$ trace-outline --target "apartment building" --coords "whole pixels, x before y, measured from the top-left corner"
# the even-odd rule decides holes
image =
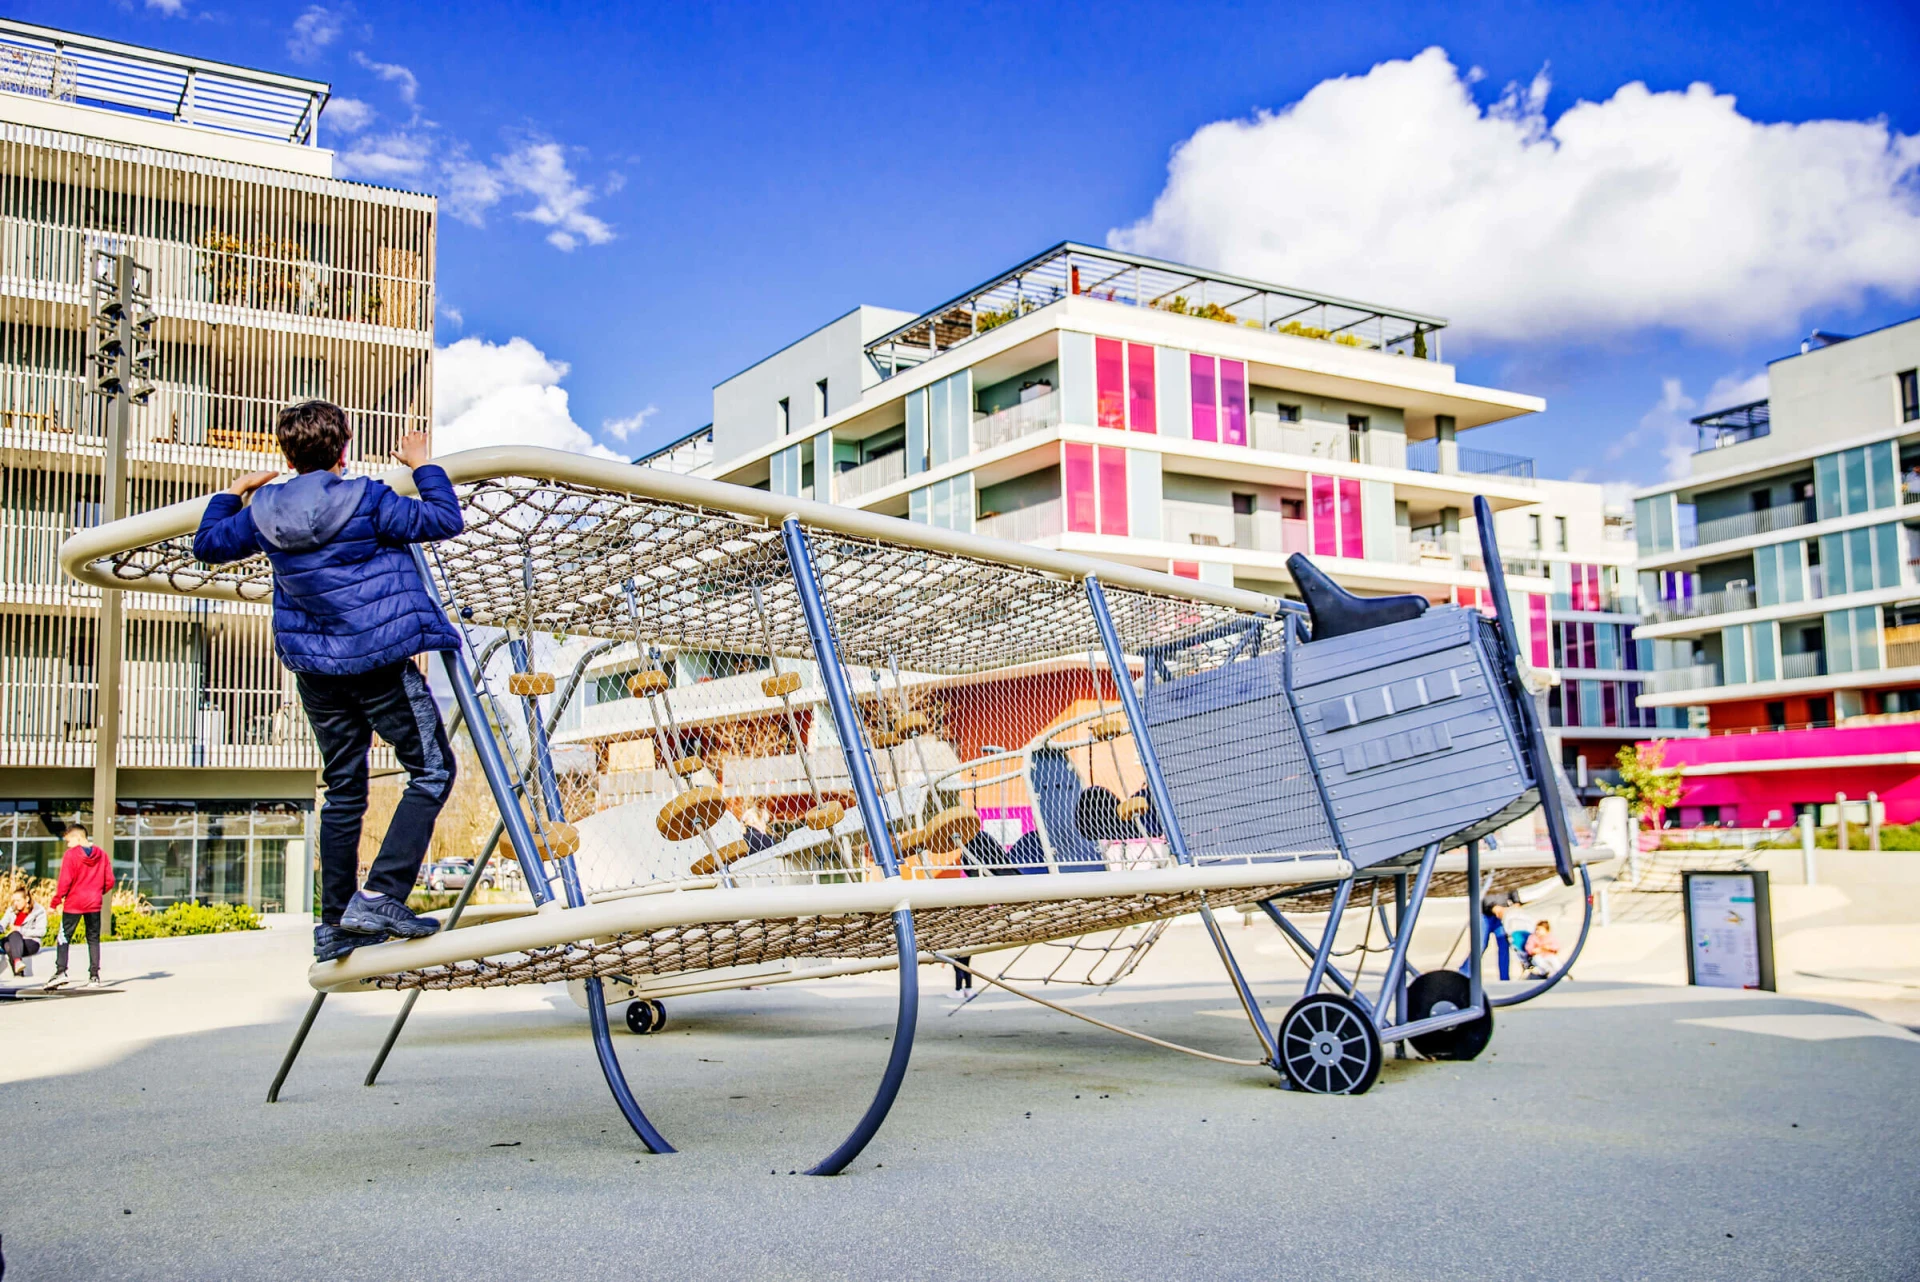
[[[1920,818],[1920,728],[1909,724],[1920,711],[1920,583],[1914,574],[1920,494],[1920,317],[1853,338],[1816,332],[1798,354],[1770,363],[1768,399],[1702,415],[1690,476],[1641,491],[1636,498],[1635,528],[1646,617],[1635,636],[1653,647],[1652,690],[1641,698],[1643,708],[1681,711],[1712,734],[1668,754],[1691,767],[1681,821],[1777,825],[1808,805],[1876,793],[1894,819]]]
[[[60,821],[89,811],[95,755],[97,593],[62,576],[55,553],[70,533],[99,520],[106,406],[84,390],[89,260],[95,250],[129,254],[150,270],[157,321],[157,390],[134,412],[127,450],[128,508],[138,512],[222,487],[236,474],[281,465],[271,430],[276,410],[299,397],[323,396],[345,405],[359,426],[349,462],[378,467],[403,432],[430,426],[435,206],[433,198],[337,180],[319,136],[328,85],[0,20],[0,444],[7,460],[0,551],[0,862],[39,875],[51,872]],[[179,601],[132,593],[126,598],[121,691],[116,876],[160,904],[183,899],[243,901],[268,910],[305,908],[317,758],[291,683],[274,659],[266,605]]]
[[[1633,634],[1641,619],[1636,578],[1636,550],[1627,501],[1609,502],[1601,485],[1541,478],[1536,483],[1538,505],[1499,512],[1496,521],[1504,565],[1553,584],[1547,608],[1551,664],[1560,680],[1547,691],[1548,735],[1582,799],[1597,803],[1603,782],[1617,782],[1616,759],[1620,747],[1655,737],[1693,737],[1703,732],[1687,728],[1685,710],[1639,707],[1652,675],[1652,643],[1636,641]]]
[[[1497,511],[1529,658],[1541,669],[1554,666],[1556,627],[1585,687],[1574,685],[1573,722],[1611,744],[1636,716],[1633,662],[1619,657],[1632,616],[1618,607],[1633,555],[1620,513],[1608,538],[1599,487],[1539,482],[1530,459],[1470,447],[1461,434],[1543,409],[1536,397],[1463,383],[1440,357],[1445,319],[1082,245],[1065,242],[924,313],[859,306],[715,386],[713,423],[637,462],[679,469],[706,450],[697,470],[723,480],[1291,597],[1286,557],[1306,551],[1358,593],[1416,592],[1436,602],[1485,603],[1471,498],[1484,493]],[[610,675],[559,736],[603,745],[617,772],[647,765],[642,714]],[[756,715],[758,692],[718,656],[696,656],[681,683],[702,685],[685,715],[723,721]],[[598,665],[614,676],[625,662],[614,654]],[[1615,628],[1606,650],[1592,629]]]

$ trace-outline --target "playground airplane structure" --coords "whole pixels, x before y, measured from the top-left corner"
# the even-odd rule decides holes
[[[1289,562],[1306,604],[708,480],[527,447],[498,447],[441,458],[462,497],[465,532],[414,552],[420,571],[464,635],[462,648],[439,655],[500,819],[492,840],[517,863],[532,904],[468,904],[476,870],[439,935],[364,948],[310,970],[316,995],[268,1097],[279,1089],[327,994],[385,988],[409,995],[366,1081],[372,1084],[420,991],[565,981],[587,1011],[598,1060],[621,1112],[649,1151],[673,1151],[629,1090],[611,1036],[608,1006],[621,1003],[635,1033],[664,1023],[663,997],[888,968],[898,970],[898,1019],[879,1089],[850,1135],[811,1172],[837,1174],[875,1135],[901,1086],[915,1037],[918,962],[943,961],[1044,1005],[975,956],[1034,958],[1040,980],[1110,983],[1129,972],[1172,917],[1199,913],[1257,1044],[1258,1058],[1236,1059],[1102,1026],[1204,1058],[1268,1068],[1294,1090],[1358,1095],[1376,1080],[1388,1042],[1437,1058],[1473,1058],[1489,1041],[1494,1007],[1530,999],[1553,981],[1497,998],[1482,985],[1481,895],[1585,873],[1522,664],[1487,505],[1476,502],[1494,616],[1417,597],[1353,598],[1301,555]],[[80,532],[61,551],[67,573],[101,587],[258,603],[272,592],[264,558],[211,569],[191,557],[201,499]],[[563,786],[552,736],[592,662],[616,666],[599,699],[628,699],[639,785],[609,800]],[[1214,914],[1230,907],[1265,913],[1309,962],[1303,995],[1274,1023],[1256,1000]],[[1466,897],[1466,970],[1415,971],[1406,952],[1423,905],[1436,894]],[[1363,892],[1383,931],[1384,972],[1367,982],[1335,965],[1335,930]],[[1553,851],[1481,851],[1483,837],[1543,806]],[[542,636],[585,646],[567,678],[535,669]],[[1292,918],[1326,911],[1316,940]]]

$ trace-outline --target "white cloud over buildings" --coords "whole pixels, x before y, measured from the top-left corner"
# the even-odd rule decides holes
[[[1881,120],[1767,124],[1742,116],[1733,98],[1703,84],[1665,93],[1628,83],[1603,102],[1580,102],[1549,120],[1546,72],[1482,109],[1445,51],[1435,48],[1357,75],[1326,80],[1285,109],[1206,125],[1174,149],[1164,188],[1147,217],[1110,235],[1119,248],[1451,317],[1459,334],[1511,341],[1597,339],[1658,326],[1701,339],[1737,341],[1795,326],[1808,312],[1854,306],[1872,289],[1903,298],[1920,294],[1920,137],[1899,134]]]
[[[477,337],[467,337],[436,350],[434,365],[434,441],[436,454],[494,445],[537,445],[607,459],[625,458],[598,443],[572,419],[568,392],[559,385],[569,372],[568,363],[552,359],[523,337],[514,337],[499,345]]]

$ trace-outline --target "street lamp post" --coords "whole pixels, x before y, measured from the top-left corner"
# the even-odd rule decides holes
[[[126,451],[133,405],[146,403],[152,392],[154,318],[150,271],[127,254],[96,250],[90,261],[91,302],[87,368],[87,391],[108,399],[99,513],[102,523],[123,518],[127,511]],[[102,590],[96,637],[96,680],[95,755],[92,826],[97,843],[111,860],[117,799],[117,750],[119,738],[123,623],[121,591]],[[110,921],[110,912],[103,914],[103,924]]]

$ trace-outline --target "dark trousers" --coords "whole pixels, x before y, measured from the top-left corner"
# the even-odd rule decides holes
[[[8,932],[4,942],[5,953],[13,966],[17,968],[23,958],[37,954],[42,946],[40,939],[28,939],[18,929]]]
[[[345,677],[296,672],[297,687],[323,758],[322,776],[327,791],[320,821],[321,922],[336,926],[358,884],[359,845],[368,796],[368,756],[375,731],[391,748],[410,776],[365,883],[367,890],[404,901],[411,891],[430,842],[435,822],[454,784],[455,762],[445,729],[424,677],[411,662],[404,662]]]
[[[75,936],[77,926],[84,922],[89,960],[89,977],[99,977],[101,958],[100,932],[102,911],[97,909],[90,912],[63,911],[56,944],[56,972],[67,972],[70,944]]]
[[[1499,979],[1503,981],[1510,979],[1510,941],[1502,920],[1486,914],[1483,918],[1483,949],[1490,945],[1496,949]],[[1471,961],[1464,962],[1459,969],[1463,973],[1468,973]]]
[[[970,968],[971,956],[956,958],[962,965],[954,967],[955,991],[971,990],[972,986],[973,974]]]

